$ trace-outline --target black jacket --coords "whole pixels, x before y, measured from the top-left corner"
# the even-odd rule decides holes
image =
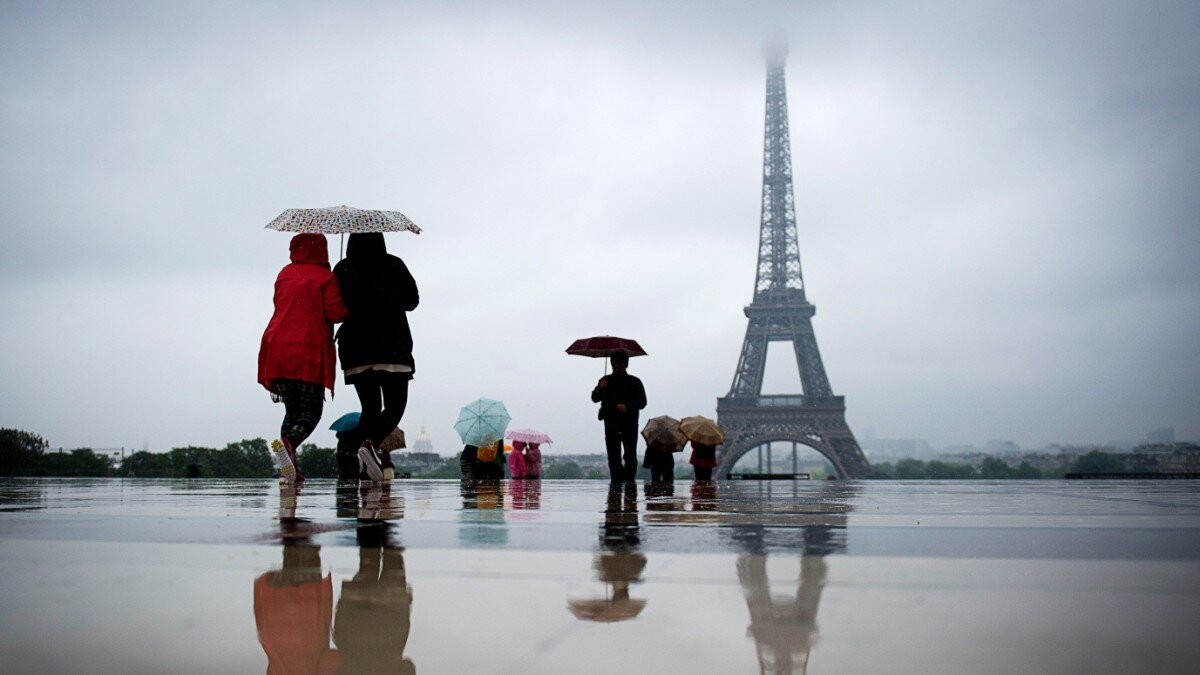
[[[398,257],[387,254],[382,233],[350,234],[345,258],[334,268],[344,303],[350,313],[337,333],[339,357],[343,369],[374,364],[400,364],[415,368],[412,337],[406,315],[418,306],[419,296],[415,281],[403,261]]]
[[[598,418],[602,420],[631,420],[636,422],[638,418],[638,412],[646,406],[647,402],[644,387],[640,379],[627,373],[617,374],[606,375],[607,385],[604,389],[598,385],[592,390],[591,401],[601,403]],[[623,402],[627,407],[627,412],[623,414],[617,411],[616,406]]]

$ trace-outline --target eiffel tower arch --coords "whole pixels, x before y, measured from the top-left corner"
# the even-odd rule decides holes
[[[762,201],[758,261],[753,301],[744,310],[749,323],[730,392],[718,400],[718,421],[727,435],[718,457],[717,476],[727,477],[740,457],[760,446],[774,441],[797,442],[813,448],[829,460],[840,478],[859,478],[869,474],[869,465],[845,421],[845,398],[833,394],[817,345],[811,321],[816,309],[806,298],[799,253],[792,180],[785,74],[786,42],[776,42],[766,48],[767,74]],[[794,395],[762,395],[762,384],[768,344],[775,341],[790,342],[795,352],[803,393]]]

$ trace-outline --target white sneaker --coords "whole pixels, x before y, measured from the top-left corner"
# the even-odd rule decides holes
[[[296,469],[291,459],[290,454],[286,450],[282,441],[277,439],[272,441],[271,445],[271,449],[279,466],[280,478],[280,482],[290,484],[295,482],[296,474]]]
[[[358,455],[372,481],[382,482],[384,478],[383,467],[370,440],[364,442],[358,451]]]

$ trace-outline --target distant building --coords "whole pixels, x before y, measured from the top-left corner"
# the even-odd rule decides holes
[[[863,437],[861,446],[866,456],[872,460],[882,460],[902,458],[914,458],[928,456],[933,453],[933,448],[926,439],[888,439]]]
[[[593,470],[607,472],[608,468],[607,456],[600,454],[553,454],[543,453],[543,466],[547,467],[568,462],[574,462],[586,473]]]
[[[1022,448],[1013,441],[1005,440],[989,440],[985,447],[985,451],[989,454],[993,455],[1014,454],[1018,454],[1022,452]]]
[[[1176,442],[1176,435],[1174,427],[1165,427],[1152,430],[1146,434],[1146,442],[1152,444],[1170,444]]]
[[[421,430],[414,442],[412,449],[414,453],[433,453],[434,451],[432,443],[426,432],[426,427],[422,425]]]
[[[445,463],[446,459],[432,452],[392,452],[392,458],[394,463],[415,474],[430,472],[439,468]]]

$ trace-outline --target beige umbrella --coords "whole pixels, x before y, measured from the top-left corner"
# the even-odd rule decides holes
[[[380,443],[380,449],[389,452],[407,447],[404,433],[398,426]]]
[[[669,452],[679,452],[688,440],[679,429],[680,421],[665,415],[649,419],[642,430],[641,434],[649,446]]]
[[[569,600],[568,604],[570,612],[579,619],[598,622],[616,622],[631,619],[639,615],[646,605],[645,599],[618,598],[616,599],[593,599]]]
[[[681,419],[679,429],[688,440],[707,445],[719,445],[724,442],[724,432],[714,420],[701,416],[692,416]]]

